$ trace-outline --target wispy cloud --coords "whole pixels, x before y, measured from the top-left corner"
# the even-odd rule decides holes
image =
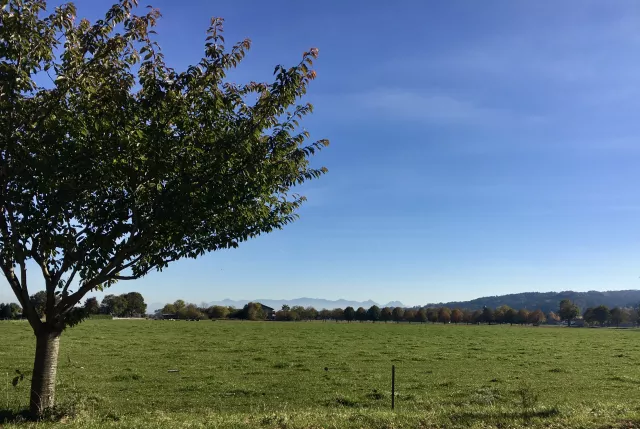
[[[543,118],[533,115],[522,114],[506,109],[485,106],[472,101],[441,94],[431,94],[403,89],[380,88],[357,94],[350,95],[349,99],[362,109],[369,114],[374,113],[396,119],[427,122],[433,124],[450,124],[481,125],[505,125],[505,123],[533,124],[541,122]]]

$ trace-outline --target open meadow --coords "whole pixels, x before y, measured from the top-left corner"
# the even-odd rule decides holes
[[[511,326],[469,326],[379,323],[202,321],[90,320],[68,330],[62,335],[56,400],[67,416],[57,423],[38,423],[38,427],[60,426],[69,427],[178,428],[182,427],[263,428],[540,427],[630,427],[640,419],[640,334],[639,330],[543,328]],[[30,372],[36,342],[27,322],[0,322],[0,373],[10,384],[1,388],[0,407],[5,418],[28,406],[28,380],[22,381],[14,388],[10,383],[17,370]],[[396,365],[396,410],[391,410],[391,366]],[[35,424],[16,422],[15,417],[2,428],[27,427]]]

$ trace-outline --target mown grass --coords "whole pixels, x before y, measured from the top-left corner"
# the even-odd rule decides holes
[[[470,326],[367,323],[191,322],[110,320],[90,320],[64,333],[61,342],[57,397],[65,418],[57,422],[37,424],[41,426],[88,427],[353,428],[452,427],[633,427],[640,419],[640,330],[543,328],[500,326]],[[30,329],[24,322],[0,322],[0,376],[30,371],[35,343]],[[4,428],[33,426],[14,417],[28,405],[28,382],[21,382],[15,388],[10,385],[0,391],[0,409],[8,421]],[[391,364],[396,366],[396,411],[390,411]]]

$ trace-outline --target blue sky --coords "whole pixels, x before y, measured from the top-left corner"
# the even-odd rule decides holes
[[[640,96],[640,3],[633,1],[523,1],[501,0],[429,2],[417,1],[372,2],[342,1],[162,1],[152,2],[163,14],[157,36],[170,65],[181,70],[201,57],[209,16],[224,16],[227,43],[247,37],[253,40],[252,50],[233,77],[235,81],[268,79],[275,64],[293,65],[308,48],[319,47],[318,75],[307,96],[317,110],[304,124],[314,138],[330,138],[331,146],[313,161],[330,169],[328,175],[299,189],[309,200],[298,221],[284,230],[249,241],[236,250],[213,253],[202,258],[177,262],[161,273],[114,286],[109,293],[138,290],[151,302],[165,302],[180,298],[195,302],[232,299],[313,297],[402,302],[416,304],[526,291],[628,289],[640,286],[640,168]],[[112,3],[108,0],[78,1],[79,15],[94,19]],[[0,293],[9,296],[7,285]]]

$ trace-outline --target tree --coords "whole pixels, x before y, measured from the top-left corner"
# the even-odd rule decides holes
[[[594,323],[596,321],[594,313],[594,308],[590,307],[584,311],[584,312],[582,317],[585,322],[590,325]]]
[[[45,314],[47,306],[47,293],[44,291],[40,291],[29,297],[29,302],[31,307],[36,314],[39,319],[43,318]]]
[[[286,304],[283,304],[282,307],[282,311],[286,312],[290,310],[290,306]]]
[[[414,320],[419,323],[426,323],[428,320],[427,313],[427,309],[425,308],[421,308],[415,313],[415,317]]]
[[[318,315],[318,311],[313,307],[309,306],[307,307],[306,307],[302,313],[302,315],[303,319],[308,320],[313,320],[317,319]]]
[[[130,292],[122,296],[126,304],[124,312],[124,315],[128,317],[139,316],[144,316],[146,313],[147,304],[144,302],[144,298],[140,293],[136,292]]]
[[[590,315],[593,321],[598,323],[600,326],[604,326],[610,320],[611,313],[608,307],[603,305],[598,306],[592,309],[592,315]]]
[[[444,324],[448,324],[451,320],[451,316],[450,309],[446,307],[443,307],[439,309],[438,314],[438,321]]]
[[[261,320],[265,320],[265,314],[262,308],[261,304],[257,303],[250,302],[244,306],[241,313],[240,317],[247,320],[254,320],[252,321]],[[180,312],[180,309],[177,310]]]
[[[451,313],[451,322],[455,324],[462,322],[463,318],[463,312],[459,309],[455,308]]]
[[[530,312],[526,309],[523,308],[518,311],[517,317],[516,319],[518,324],[525,325],[529,323],[529,316]]]
[[[360,307],[356,310],[355,315],[355,319],[361,322],[368,320],[367,319],[367,314],[366,310],[362,307]]]
[[[227,307],[223,306],[212,306],[207,309],[207,314],[210,319],[222,319],[226,318],[229,314],[229,310]]]
[[[177,312],[177,310],[174,304],[166,304],[160,311],[161,314],[176,314]],[[104,299],[103,302],[104,304]]]
[[[543,311],[539,309],[537,309],[529,314],[529,323],[534,324],[532,325],[537,326],[546,322],[546,318]]]
[[[96,297],[91,297],[87,298],[84,304],[84,307],[88,314],[94,315],[99,313],[100,311],[100,306]]]
[[[483,322],[490,324],[495,321],[494,316],[494,311],[489,307],[485,306],[482,311],[482,318]]]
[[[462,312],[463,313],[462,320],[464,323],[469,324],[473,323],[473,314],[471,311],[467,309],[463,309]]]
[[[318,314],[321,320],[325,321],[331,318],[331,311],[327,309],[322,309]]]
[[[476,310],[472,313],[471,317],[471,321],[475,324],[479,324],[483,321],[482,316],[483,318],[483,312],[480,310]]]
[[[417,311],[414,309],[408,309],[404,311],[404,320],[408,321],[409,322],[415,321]]]
[[[347,322],[351,322],[351,321],[355,320],[355,311],[353,307],[349,306],[344,309],[344,317]]]
[[[0,9],[0,41],[16,40],[3,50],[0,96],[0,238],[1,268],[37,336],[30,405],[33,415],[41,415],[54,404],[56,367],[60,335],[65,328],[81,322],[82,311],[75,309],[87,293],[108,287],[119,281],[136,279],[181,258],[194,258],[218,249],[233,248],[253,237],[279,229],[295,220],[304,197],[291,192],[292,187],[322,175],[327,170],[311,168],[308,158],[329,143],[325,139],[306,145],[309,134],[298,129],[298,121],[313,110],[310,104],[297,105],[315,74],[311,67],[318,50],[305,51],[301,62],[292,68],[276,67],[274,83],[227,84],[226,73],[237,66],[251,45],[247,39],[225,50],[221,19],[212,19],[201,61],[181,72],[169,68],[152,34],[160,13],[153,8],[140,17],[135,15],[136,0],[121,0],[99,21],[75,20],[76,6],[67,3],[45,17],[43,0],[12,0]],[[41,320],[29,298],[27,266],[34,262],[43,276],[46,294],[46,320]],[[37,85],[44,70],[50,73],[53,83],[44,88]]]
[[[568,299],[565,299],[560,302],[559,307],[559,315],[562,320],[566,320],[569,327],[571,326],[571,321],[575,318],[580,314],[579,309],[573,302]]]
[[[337,322],[341,320],[344,320],[345,318],[344,310],[339,308],[334,308],[336,309],[331,310],[331,318],[335,320]]]
[[[618,307],[616,307],[611,310],[610,314],[611,322],[618,328],[620,324],[625,322],[627,319],[627,313],[622,309]]]
[[[381,309],[376,305],[372,305],[367,311],[367,319],[374,322],[380,320],[381,314]]]
[[[14,320],[20,318],[22,313],[22,308],[18,305],[14,303],[10,303],[6,304],[4,303],[0,303],[0,320],[5,319],[9,319]]]
[[[103,314],[110,314],[117,317],[124,317],[127,307],[127,302],[123,295],[118,296],[110,294],[104,297],[101,304],[100,311]]]
[[[512,325],[517,322],[518,318],[518,312],[514,309],[509,307],[505,312],[504,315],[504,323],[508,323]]]
[[[398,323],[403,320],[404,316],[404,309],[400,307],[395,307],[392,311],[392,317],[395,322]]]
[[[381,311],[380,321],[381,320],[385,322],[385,323],[389,321],[393,320],[393,318],[392,309],[389,307],[384,307]]]
[[[638,323],[638,317],[639,317],[637,308],[634,307],[626,309],[628,310],[629,323],[630,321],[635,327]]]
[[[547,314],[547,322],[551,324],[556,324],[560,322],[561,320],[560,318],[555,312],[551,311]]]
[[[438,320],[438,309],[434,308],[428,308],[427,311],[427,318],[429,322],[436,323]]]
[[[494,312],[494,320],[497,324],[501,324],[505,323],[505,315],[506,311],[508,311],[509,307],[507,306],[501,306],[497,308],[496,308]]]

